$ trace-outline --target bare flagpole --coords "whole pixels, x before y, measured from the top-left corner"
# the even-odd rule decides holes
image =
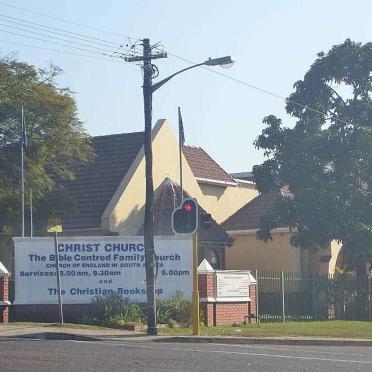
[[[183,124],[180,107],[178,107],[178,114],[179,134],[179,154],[180,174],[180,178],[181,198],[181,204],[183,200],[184,199],[183,182],[183,178],[182,159],[183,147],[185,140],[184,133]]]
[[[32,188],[30,191],[30,237],[33,237],[33,197]]]
[[[24,180],[24,152],[25,138],[24,133],[25,135],[24,120],[24,108],[22,104],[21,113],[21,136],[20,140],[21,150],[21,204],[22,222],[21,227],[22,225],[21,233],[23,238],[25,235],[25,198],[24,191],[25,193]]]

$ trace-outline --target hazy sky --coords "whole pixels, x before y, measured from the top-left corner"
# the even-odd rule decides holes
[[[331,46],[342,42],[347,38],[364,43],[372,39],[372,0],[347,0],[272,1],[167,0],[14,0],[0,1],[0,48],[2,56],[14,50],[18,53],[18,59],[42,67],[51,61],[64,69],[64,75],[58,79],[60,86],[67,86],[75,92],[80,117],[91,136],[127,132],[142,131],[144,126],[140,67],[113,59],[104,61],[8,43],[5,41],[85,54],[89,53],[4,32],[27,33],[8,26],[25,28],[5,21],[11,17],[26,21],[70,31],[105,40],[105,44],[127,42],[126,36],[130,36],[132,42],[144,37],[149,37],[152,43],[161,42],[166,51],[195,62],[200,62],[210,57],[232,55],[239,61],[229,70],[214,67],[218,71],[286,98],[292,91],[293,83],[304,75],[319,51],[328,51]],[[160,118],[168,118],[176,134],[177,128],[177,107],[181,106],[184,122],[186,143],[202,147],[229,172],[247,171],[263,160],[262,153],[254,148],[253,141],[264,127],[261,120],[268,114],[279,115],[290,125],[292,121],[285,114],[283,101],[205,70],[197,68],[173,79],[155,93],[153,105],[153,123]],[[158,80],[190,65],[169,55],[169,58],[155,61],[160,73]],[[10,8],[3,4],[11,5],[112,32],[106,33],[24,11]],[[39,35],[26,33],[37,38],[46,38]],[[34,32],[45,33],[34,28]]]

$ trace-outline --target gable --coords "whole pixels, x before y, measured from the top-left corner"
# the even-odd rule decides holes
[[[102,226],[104,230],[118,233],[122,235],[135,235],[143,222],[144,215],[145,193],[145,164],[144,151],[143,146],[134,161],[130,169],[125,176],[114,194],[102,216]],[[167,177],[175,180],[179,183],[179,147],[177,139],[174,135],[167,121],[163,119],[157,122],[154,127],[152,133],[153,169],[153,177],[154,191],[158,188]],[[196,198],[202,204],[204,200],[203,195],[187,162],[183,156],[183,179],[184,189]]]
[[[119,185],[123,177],[128,171],[135,158],[143,145],[144,136],[143,132],[93,137],[92,143],[96,156],[94,160],[88,164],[76,165],[74,168],[76,179],[71,182],[62,182],[61,185],[67,192],[76,205],[76,210],[72,213],[66,213],[62,218],[63,229],[96,228],[101,226],[101,217],[106,207]]]

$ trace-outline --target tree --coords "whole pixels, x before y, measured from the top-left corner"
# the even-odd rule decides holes
[[[20,147],[21,107],[24,106],[27,132],[27,148],[25,152],[25,170],[26,202],[28,202],[29,190],[33,189],[33,196],[36,212],[47,214],[52,213],[52,206],[45,201],[50,197],[51,192],[59,189],[57,180],[70,180],[74,179],[73,166],[76,162],[88,162],[93,156],[90,140],[77,116],[77,109],[71,90],[64,88],[60,88],[55,84],[55,79],[62,71],[57,67],[52,65],[45,69],[37,69],[32,65],[18,62],[13,58],[5,58],[0,61],[0,212],[0,221],[10,233],[20,233]]]
[[[292,229],[293,233],[291,243],[302,248],[316,247],[326,247],[333,238],[342,243],[345,262],[355,267],[358,281],[367,284],[367,267],[372,255],[372,104],[371,96],[372,84],[372,43],[361,44],[353,42],[348,39],[343,43],[334,47],[326,54],[321,52],[302,80],[298,81],[293,85],[295,89],[286,102],[286,112],[297,120],[293,128],[283,126],[281,119],[271,115],[264,118],[264,122],[267,126],[255,141],[255,146],[260,149],[264,149],[267,159],[261,165],[255,166],[253,172],[260,192],[270,192],[284,187],[288,188],[289,195],[280,197],[272,211],[262,219],[261,227],[257,237],[266,241],[271,238],[270,231],[276,227],[284,224]],[[365,308],[366,302],[359,302],[360,316]]]

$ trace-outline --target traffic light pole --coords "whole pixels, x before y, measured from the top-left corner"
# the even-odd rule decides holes
[[[193,335],[200,336],[200,320],[199,301],[198,278],[198,234],[196,231],[193,235],[193,318],[192,316],[193,322]]]

